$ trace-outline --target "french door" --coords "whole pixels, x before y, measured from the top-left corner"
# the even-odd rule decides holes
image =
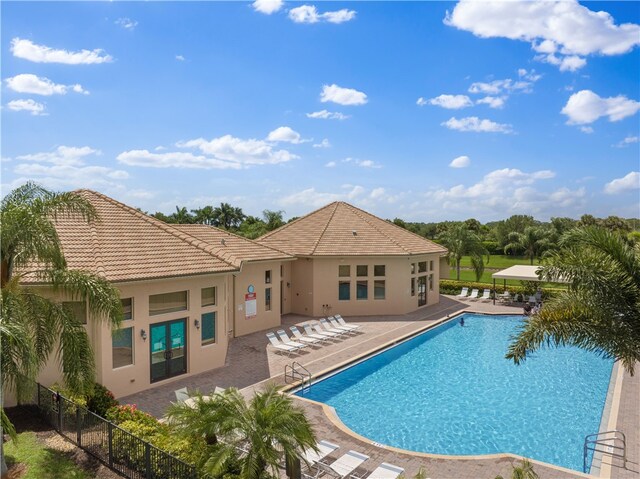
[[[151,358],[150,381],[154,382],[182,374],[186,373],[187,368],[186,323],[186,318],[177,320],[154,324],[150,326],[150,352]]]

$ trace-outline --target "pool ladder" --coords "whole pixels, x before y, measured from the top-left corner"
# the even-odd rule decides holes
[[[290,364],[285,365],[285,369],[284,374],[285,383],[289,384],[295,382],[300,381],[301,385],[300,393],[303,394],[309,389],[311,383],[312,375],[306,368],[296,361],[295,361]]]
[[[586,436],[584,441],[583,454],[583,472],[587,473],[587,463],[589,451],[606,455],[616,458],[621,458],[623,462],[623,468],[626,468],[627,457],[626,452],[626,438],[624,432],[617,430],[612,430],[591,434]]]

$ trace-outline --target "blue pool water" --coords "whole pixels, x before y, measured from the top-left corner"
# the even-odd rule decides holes
[[[315,384],[301,396],[331,405],[345,424],[354,431],[376,442],[409,450],[450,455],[474,455],[509,452],[576,470],[582,470],[584,436],[598,431],[612,369],[613,362],[573,347],[542,349],[518,367],[504,357],[511,337],[523,320],[523,316],[500,316],[464,314],[465,326],[461,327],[455,319]]]

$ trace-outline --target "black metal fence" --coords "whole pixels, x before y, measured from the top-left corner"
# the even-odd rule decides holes
[[[56,431],[121,475],[130,479],[197,479],[198,475],[194,467],[155,447],[151,444],[133,435],[109,421],[78,405],[56,392],[37,383],[36,404],[44,417]]]

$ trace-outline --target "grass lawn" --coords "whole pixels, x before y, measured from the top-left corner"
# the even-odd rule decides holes
[[[528,258],[524,257],[501,255],[491,255],[487,264],[485,261],[485,268],[498,269],[504,269],[514,265],[530,265],[530,261]],[[461,260],[461,268],[471,268],[470,256],[463,256]],[[534,260],[534,265],[540,264],[538,260]]]
[[[465,270],[461,269],[460,274],[460,281],[472,282],[476,282],[476,277],[474,271],[470,270]],[[481,278],[480,277],[480,282],[489,283],[493,284],[493,279],[491,275],[496,271],[489,271],[485,270]],[[450,268],[450,275],[449,279],[456,280],[457,276],[455,268]],[[521,281],[517,280],[507,280],[507,285],[521,285]],[[496,285],[503,286],[503,280],[497,280]]]
[[[17,443],[10,441],[4,444],[4,450],[8,466],[11,472],[12,465],[22,463],[26,465],[26,473],[22,476],[18,476],[22,479],[88,479],[93,476],[90,476],[63,453],[47,447],[39,441],[34,432],[24,432],[18,435],[19,439]]]

